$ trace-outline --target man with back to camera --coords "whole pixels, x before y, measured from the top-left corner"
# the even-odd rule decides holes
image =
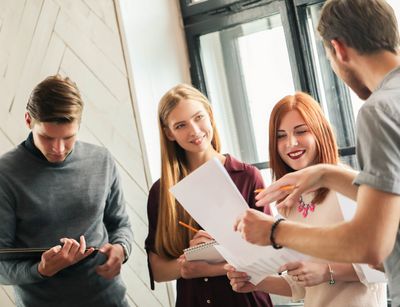
[[[324,187],[337,191],[357,201],[357,212],[351,221],[328,227],[311,227],[288,221],[277,221],[250,209],[236,221],[235,227],[248,242],[263,245],[271,244],[277,248],[283,246],[292,248],[310,255],[335,261],[378,264],[384,261],[393,306],[400,306],[400,231],[399,227],[400,215],[400,58],[398,53],[399,37],[394,10],[383,0],[327,0],[323,7],[319,23],[318,30],[323,40],[329,60],[335,73],[349,85],[361,99],[366,100],[359,112],[357,119],[357,155],[361,170],[359,173],[341,167],[326,165],[317,165],[286,175],[268,188],[257,197],[260,206],[288,197],[279,206],[291,206],[296,205],[301,194]],[[286,185],[294,185],[292,191],[283,191],[278,189]],[[228,275],[232,278],[235,273],[231,271]]]
[[[39,247],[54,246],[42,254],[41,259],[32,258],[0,260],[0,283],[14,286],[16,302],[17,306],[41,307],[68,306],[96,307],[129,306],[126,297],[126,289],[119,274],[122,265],[127,259],[130,253],[133,236],[127,214],[119,176],[115,163],[109,152],[103,147],[77,141],[77,135],[82,117],[83,103],[78,88],[70,79],[58,75],[49,77],[35,87],[28,101],[25,122],[31,132],[26,140],[0,158],[0,247]],[[94,255],[94,246],[99,247],[99,254]]]

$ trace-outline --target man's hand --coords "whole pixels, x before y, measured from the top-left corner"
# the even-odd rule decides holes
[[[247,209],[243,215],[239,216],[235,223],[234,228],[235,231],[239,231],[244,239],[249,242],[253,244],[262,245],[270,245],[271,243],[269,238],[271,227],[274,222],[274,218],[261,212],[254,209]]]
[[[300,196],[316,190],[322,187],[325,165],[321,164],[314,165],[295,172],[289,173],[284,176],[256,195],[256,199],[257,201],[256,206],[265,206],[270,204],[270,203],[284,199],[277,206],[277,208],[290,208],[298,203]],[[293,189],[281,189],[286,186],[293,186]]]
[[[120,273],[123,261],[125,257],[123,247],[119,244],[113,244],[107,243],[98,250],[107,256],[107,260],[103,265],[97,266],[96,270],[97,274],[107,279],[112,279]]]
[[[79,244],[76,240],[68,238],[63,238],[60,240],[63,244],[63,246],[58,245],[53,247],[47,251],[42,254],[40,262],[38,268],[38,272],[42,275],[47,277],[51,277],[61,270],[74,264],[78,262],[92,254],[95,248],[90,248],[86,251],[86,244],[84,236],[80,236],[80,240]]]

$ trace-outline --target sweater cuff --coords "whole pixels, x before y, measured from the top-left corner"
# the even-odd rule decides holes
[[[122,246],[124,253],[124,259],[123,263],[126,263],[128,260],[130,256],[131,252],[131,245],[126,242],[127,241],[118,240],[118,241],[111,243],[114,244],[120,244]]]
[[[39,262],[38,263],[34,263],[30,268],[30,275],[33,276],[34,279],[38,281],[42,281],[49,278],[49,277],[41,275],[38,270]]]

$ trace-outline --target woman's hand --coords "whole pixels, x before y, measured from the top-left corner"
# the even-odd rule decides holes
[[[300,285],[304,287],[309,287],[318,285],[322,283],[330,280],[329,268],[326,263],[304,262],[290,262],[278,268],[280,272],[287,271],[287,274],[296,282]]]
[[[207,269],[209,265],[207,262],[203,261],[188,261],[184,260],[180,262],[181,264],[181,274],[182,278],[187,279],[197,278],[205,276],[205,272]]]
[[[246,293],[251,292],[256,290],[256,286],[249,282],[250,278],[246,273],[242,272],[237,272],[235,268],[232,266],[228,264],[227,263],[224,267],[227,271],[227,276],[230,281],[233,290],[240,293]]]
[[[190,248],[191,247],[200,244],[209,242],[213,240],[213,239],[207,232],[203,230],[199,230],[189,243]]]
[[[182,255],[178,258],[178,262],[180,265],[180,269],[181,277],[185,279],[197,278],[202,277],[210,277],[224,275],[227,273],[224,267],[225,262],[221,263],[213,264],[208,263],[205,261],[187,261],[184,255]]]

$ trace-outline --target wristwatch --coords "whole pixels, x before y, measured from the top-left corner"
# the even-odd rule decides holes
[[[129,257],[129,252],[127,247],[125,243],[119,243],[121,242],[117,243],[120,244],[122,246],[124,254],[124,259],[123,263],[126,263],[128,261]]]

